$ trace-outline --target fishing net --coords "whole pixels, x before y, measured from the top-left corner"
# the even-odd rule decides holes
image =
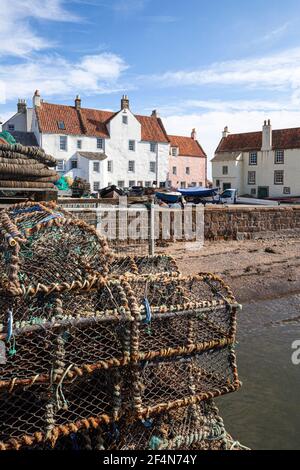
[[[18,205],[0,213],[0,265],[2,281],[13,294],[32,293],[42,290],[47,292],[58,285],[68,289],[83,288],[94,281],[96,274],[107,274],[110,257],[106,240],[98,234],[95,229],[89,226],[82,221],[69,216],[63,211],[59,210],[50,204],[32,204]]]
[[[212,398],[237,390],[239,385],[234,349],[238,306],[230,289],[216,276],[205,274],[186,278],[180,274],[174,260],[169,256],[147,257],[113,257],[105,241],[95,230],[53,206],[34,203],[14,206],[0,214],[1,251],[0,308],[0,449],[39,448],[71,446],[97,448],[162,448],[179,449],[196,445],[209,447],[219,418],[211,403]]]

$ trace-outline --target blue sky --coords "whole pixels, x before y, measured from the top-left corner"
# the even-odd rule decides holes
[[[169,133],[188,135],[193,127],[197,128],[199,140],[211,158],[220,138],[222,128],[227,124],[232,132],[259,130],[264,119],[270,118],[275,128],[300,126],[300,0],[260,0],[242,1],[226,0],[226,2],[197,0],[61,0],[0,0],[1,11],[0,26],[0,114],[3,121],[15,111],[17,97],[26,98],[30,104],[34,89],[39,89],[43,98],[49,102],[72,103],[75,95],[80,93],[84,106],[105,109],[118,109],[121,94],[125,92],[129,95],[133,112],[149,114],[155,107],[159,110]]]

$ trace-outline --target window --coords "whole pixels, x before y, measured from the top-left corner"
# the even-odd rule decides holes
[[[276,150],[275,153],[275,164],[284,164],[284,150]]]
[[[125,187],[125,183],[122,179],[120,182],[119,180],[117,186],[121,188],[124,188]]]
[[[76,169],[78,168],[78,164],[77,160],[71,160],[71,169]]]
[[[166,182],[160,182],[159,185],[160,188],[166,188]]]
[[[13,124],[8,124],[8,130],[9,132],[13,132],[15,129],[15,125]]]
[[[135,180],[130,180],[129,183],[129,187],[131,187],[135,186]]]
[[[128,161],[128,171],[130,172],[134,172],[135,170],[135,161]]]
[[[100,188],[100,183],[99,181],[95,181],[93,184],[93,189],[94,191],[98,191]]]
[[[97,138],[97,149],[103,149],[103,139],[101,138]]]
[[[220,181],[218,178],[216,181],[216,185],[219,189],[220,185]]]
[[[186,167],[186,174],[189,175],[190,175],[190,167]]]
[[[195,182],[190,183],[188,186],[191,187],[196,187],[197,185],[197,183]]]
[[[66,129],[64,121],[57,121],[58,127],[60,130],[64,130]]]
[[[249,163],[250,167],[252,165],[257,165],[257,152],[250,152],[249,155]]]
[[[93,171],[99,173],[100,171],[100,163],[98,162],[93,162]]]
[[[82,147],[82,140],[77,140],[77,149],[81,149]]]
[[[139,181],[137,182],[137,186],[138,186],[142,187],[143,185],[143,181]]]
[[[150,172],[155,173],[156,171],[156,162],[150,162]]]
[[[145,187],[148,188],[152,186],[152,182],[150,181],[146,181],[145,183]]]
[[[67,151],[67,136],[60,136],[60,150],[65,151]]]
[[[251,195],[254,196],[258,193],[257,192],[256,188],[251,188]]]
[[[255,185],[256,183],[256,172],[254,171],[249,171],[248,174],[248,185]]]
[[[65,161],[63,160],[57,160],[57,163],[56,170],[60,172],[64,171],[65,165]]]
[[[156,143],[152,142],[150,144],[150,151],[154,153],[156,152]]]
[[[203,186],[203,182],[201,182],[203,181],[199,182],[199,187],[202,187]]]
[[[181,188],[184,189],[186,188],[186,182],[181,182]]]
[[[224,175],[228,175],[228,166],[223,166],[222,170],[222,174]]]
[[[292,194],[291,193],[291,188],[289,187],[284,187],[283,192],[283,194],[288,195]]]
[[[131,151],[135,151],[135,141],[133,140],[129,140],[129,150]]]
[[[284,171],[280,170],[279,171],[275,171],[274,174],[274,184],[277,185],[283,185],[284,183]]]
[[[124,115],[123,114],[122,119],[123,124],[127,125],[128,123],[128,116]]]
[[[173,175],[177,175],[177,167],[174,166],[172,169],[172,171]]]
[[[108,172],[112,172],[113,170],[113,161],[111,160],[110,159],[107,163],[107,170]]]
[[[177,156],[177,148],[175,147],[174,146],[171,150],[172,157],[173,156]]]

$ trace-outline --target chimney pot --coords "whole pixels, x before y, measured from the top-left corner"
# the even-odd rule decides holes
[[[222,134],[223,139],[224,138],[227,138],[230,133],[229,130],[228,126],[225,126],[224,130]]]
[[[270,118],[267,122],[265,119],[262,133],[262,151],[268,151],[272,150],[272,128]]]
[[[157,109],[153,110],[151,116],[157,118],[159,118],[159,114],[157,110],[155,110]]]
[[[41,104],[41,100],[40,91],[38,90],[36,90],[33,97],[33,107],[39,107]]]
[[[191,137],[193,140],[197,140],[197,135],[196,130],[197,129],[193,128],[191,133]]]
[[[81,100],[80,95],[77,95],[75,99],[75,107],[76,109],[80,109],[81,107]]]
[[[25,99],[18,99],[17,109],[18,113],[25,113],[27,108],[27,104]]]
[[[129,100],[128,96],[124,94],[122,97],[121,102],[121,110],[129,109]]]

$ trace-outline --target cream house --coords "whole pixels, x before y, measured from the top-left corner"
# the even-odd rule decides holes
[[[260,198],[270,197],[279,198],[294,196],[300,196],[300,128],[273,130],[270,121],[265,121],[261,132],[254,132],[238,134],[230,134],[226,126],[212,162],[213,185],[224,190],[230,188],[238,189],[240,195],[245,194]]]

